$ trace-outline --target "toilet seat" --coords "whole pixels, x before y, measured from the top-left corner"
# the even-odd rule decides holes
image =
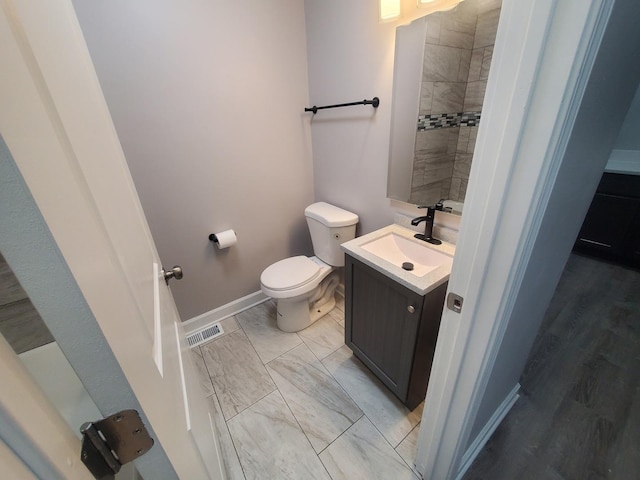
[[[266,268],[262,273],[260,278],[262,289],[265,293],[273,298],[286,298],[296,296],[310,291],[317,286],[320,282],[333,268],[315,257],[310,258],[305,256],[297,256],[284,259],[277,262]]]

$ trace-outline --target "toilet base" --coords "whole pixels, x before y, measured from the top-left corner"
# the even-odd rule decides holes
[[[277,312],[276,316],[278,328],[283,331],[291,333],[300,331],[308,327],[326,314],[336,306],[335,293],[336,288],[339,282],[339,276],[333,272],[311,296],[305,296],[301,298],[293,299],[277,299]]]

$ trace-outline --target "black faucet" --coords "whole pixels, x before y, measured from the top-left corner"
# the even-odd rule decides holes
[[[436,210],[444,211],[443,200],[439,200],[434,206],[418,206],[418,208],[427,208],[427,215],[415,218],[411,221],[411,225],[416,226],[423,221],[425,221],[425,234],[415,234],[414,237],[432,244],[438,245],[442,244],[441,240],[432,237],[435,214]]]

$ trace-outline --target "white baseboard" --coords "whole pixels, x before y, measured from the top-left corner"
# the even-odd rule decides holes
[[[237,314],[241,312],[266,301],[270,298],[261,291],[258,291],[221,306],[215,309],[185,321],[182,325],[187,335],[210,324],[218,322],[224,319]]]
[[[518,392],[522,386],[518,383],[508,395],[502,403],[496,410],[490,419],[467,449],[462,459],[461,465],[456,480],[461,480],[475,459],[489,439],[498,426],[519,398]]]

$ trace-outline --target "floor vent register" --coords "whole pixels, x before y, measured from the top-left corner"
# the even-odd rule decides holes
[[[218,323],[217,323],[198,330],[190,334],[186,337],[189,347],[193,348],[209,341],[223,334],[224,332],[222,326]]]

